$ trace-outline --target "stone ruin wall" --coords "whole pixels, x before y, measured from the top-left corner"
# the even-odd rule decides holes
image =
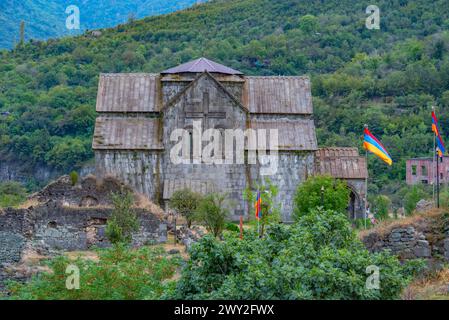
[[[0,269],[2,263],[15,263],[19,262],[25,247],[31,247],[43,254],[47,254],[60,250],[66,251],[81,250],[87,250],[93,247],[106,247],[111,246],[105,235],[106,224],[113,211],[109,198],[111,193],[127,187],[112,178],[105,179],[100,185],[94,176],[84,178],[77,186],[72,186],[68,176],[64,176],[31,197],[33,205],[26,209],[18,209],[8,208],[0,211]],[[157,215],[144,208],[134,208],[140,223],[140,229],[133,234],[133,246],[139,246],[154,243],[166,242],[167,236],[167,226],[159,211]]]
[[[426,259],[430,265],[438,265],[445,262],[449,262],[449,212],[436,215],[428,214],[416,217],[412,223],[394,225],[383,231],[378,231],[374,230],[369,232],[361,238],[368,250],[372,252],[378,252],[386,250],[397,256],[402,260],[419,258]]]
[[[67,251],[88,250],[94,247],[109,247],[110,244],[105,235],[105,229],[107,221],[113,209],[107,208],[76,208],[64,207],[56,203],[50,203],[31,209],[15,209],[9,208],[0,213],[0,263],[7,263],[20,262],[21,252],[26,244],[30,245],[45,253],[60,250]],[[133,246],[138,246],[166,241],[166,228],[160,219],[140,209],[136,211],[140,224],[140,230],[133,234]]]

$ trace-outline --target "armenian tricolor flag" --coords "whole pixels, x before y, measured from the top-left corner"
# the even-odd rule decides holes
[[[436,148],[439,156],[442,157],[445,152],[445,149],[443,141],[441,135],[441,131],[439,127],[438,120],[436,116],[434,111],[432,111],[432,131],[435,133],[437,146]]]
[[[256,201],[254,207],[255,205],[255,213],[256,219],[260,220],[261,216],[261,205],[262,201],[260,193],[260,191],[258,191]]]
[[[392,161],[391,157],[384,146],[382,144],[368,129],[369,128],[365,128],[364,131],[364,140],[363,145],[366,150],[376,155],[389,165],[392,165]]]

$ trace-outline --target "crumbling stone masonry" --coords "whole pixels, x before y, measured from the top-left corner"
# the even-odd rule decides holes
[[[393,226],[381,232],[374,230],[363,236],[362,240],[367,248],[372,252],[378,252],[384,250],[388,250],[393,254],[397,255],[401,260],[421,258],[429,260],[429,262],[440,262],[449,261],[449,213],[444,213],[440,215],[430,215],[419,216],[411,224]]]
[[[87,250],[93,247],[106,247],[110,245],[105,235],[105,229],[107,221],[113,211],[109,198],[110,192],[116,192],[125,186],[113,179],[106,179],[100,183],[92,176],[83,179],[79,185],[72,186],[70,180],[66,175],[59,179],[31,197],[34,203],[38,204],[25,209],[18,209],[8,208],[0,211],[0,263],[14,263],[18,262],[26,245],[30,245],[45,253],[61,250]],[[165,242],[167,237],[167,228],[162,216],[154,213],[145,208],[134,208],[140,223],[140,230],[133,234],[133,247],[153,243]]]

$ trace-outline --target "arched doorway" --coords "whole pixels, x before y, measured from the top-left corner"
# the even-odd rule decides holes
[[[350,192],[349,197],[347,209],[347,214],[349,219],[354,220],[358,217],[358,213],[360,205],[360,199],[359,195],[352,185],[347,184],[347,188],[348,188]]]
[[[354,192],[350,189],[350,194],[348,206],[347,211],[348,209],[348,218],[352,220],[354,220],[356,217],[356,213],[355,209],[356,205],[356,196]]]

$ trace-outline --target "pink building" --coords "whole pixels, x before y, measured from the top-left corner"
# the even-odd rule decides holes
[[[421,183],[424,184],[431,184],[436,183],[436,177],[435,173],[436,169],[436,165],[435,160],[429,157],[423,158],[414,158],[407,160],[406,165],[406,183],[410,185]],[[445,156],[440,160],[439,167],[439,174],[440,184],[444,184],[449,182],[449,156]]]

